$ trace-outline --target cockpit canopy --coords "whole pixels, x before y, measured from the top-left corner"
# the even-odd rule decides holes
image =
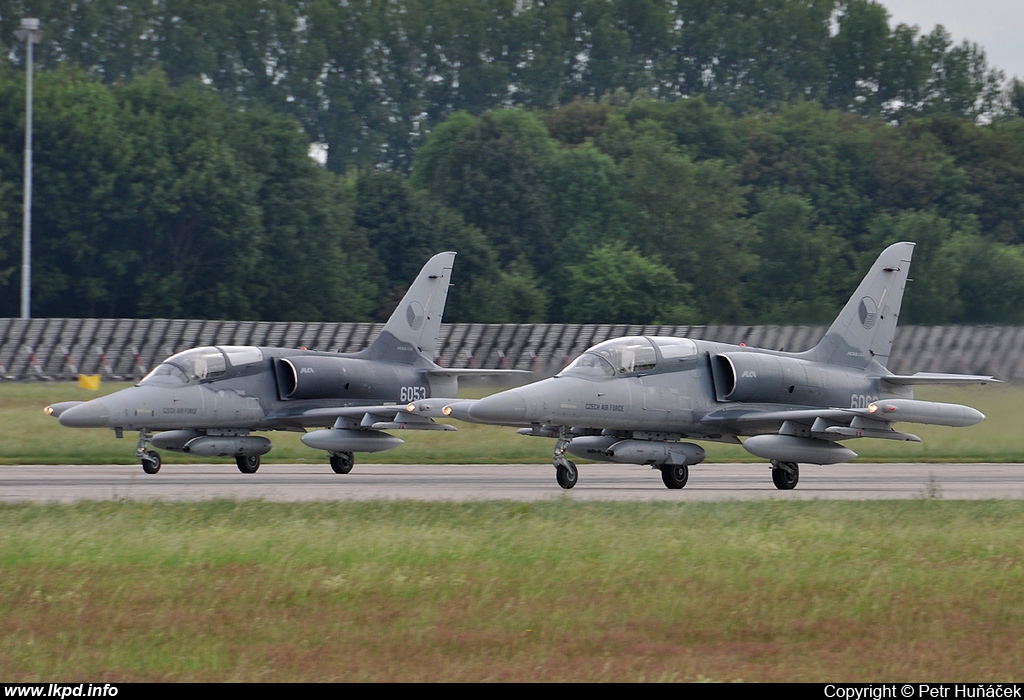
[[[186,384],[215,379],[224,375],[229,367],[236,367],[262,361],[264,354],[258,347],[244,346],[215,346],[190,349],[171,356],[155,368],[141,380],[140,384],[158,383],[163,384]]]
[[[627,336],[606,341],[592,347],[570,364],[560,375],[592,379],[611,378],[622,375],[651,372],[660,370],[681,368],[680,361],[697,357],[697,346],[692,340],[685,338],[667,337]]]

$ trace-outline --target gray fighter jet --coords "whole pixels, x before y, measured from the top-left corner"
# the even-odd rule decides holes
[[[799,463],[830,464],[851,460],[858,455],[840,442],[851,438],[877,438],[919,442],[915,435],[894,430],[893,423],[903,422],[955,426],[970,426],[985,419],[981,412],[967,406],[914,400],[912,385],[993,382],[993,377],[926,373],[898,376],[886,370],[914,245],[903,241],[884,250],[818,345],[806,352],[792,353],[674,337],[624,337],[606,341],[589,349],[557,376],[478,400],[443,403],[435,400],[414,401],[406,408],[412,415],[453,417],[469,422],[519,426],[522,434],[557,438],[553,458],[558,484],[567,490],[577,483],[578,469],[565,453],[598,461],[649,465],[661,471],[664,484],[674,490],[686,486],[689,466],[705,460],[705,449],[687,439],[741,444],[750,453],[770,460],[773,483],[780,489],[794,489],[799,479]]]
[[[112,428],[119,439],[124,431],[140,431],[136,452],[146,473],[155,474],[161,468],[161,457],[150,446],[202,456],[234,456],[239,470],[250,475],[258,470],[262,456],[273,447],[270,440],[252,431],[285,430],[305,432],[301,440],[308,446],[329,452],[332,469],[341,475],[352,470],[355,452],[379,452],[399,446],[404,441],[383,431],[391,429],[451,430],[455,428],[403,410],[408,402],[434,396],[455,397],[459,375],[496,374],[500,370],[461,370],[441,368],[433,361],[455,253],[443,252],[428,261],[375,341],[362,352],[344,354],[280,348],[232,346],[194,348],[171,356],[133,387],[86,402],[74,401],[54,404],[44,409],[64,426],[80,428]],[[306,432],[315,427],[328,429]]]

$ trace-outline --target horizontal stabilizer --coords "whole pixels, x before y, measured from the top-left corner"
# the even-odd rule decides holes
[[[942,384],[974,384],[1003,383],[999,380],[989,375],[973,375],[923,372],[919,372],[912,375],[891,375],[883,377],[884,381],[896,385],[919,385]]]
[[[430,377],[442,379],[468,377],[515,376],[531,375],[532,373],[526,370],[502,369],[462,369],[440,368],[429,370],[425,373]]]

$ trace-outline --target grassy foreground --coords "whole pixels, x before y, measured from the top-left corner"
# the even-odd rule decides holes
[[[89,503],[72,506],[1,506],[0,520],[0,676],[7,681],[595,681],[1019,681],[1023,666],[1024,502],[801,502],[642,504],[561,501],[532,504],[317,503],[295,504],[216,502],[180,504]]]
[[[65,428],[41,409],[56,401],[89,399],[129,386],[123,383],[104,383],[100,392],[86,390],[69,383],[0,383],[0,423],[4,437],[0,444],[0,464],[44,463],[133,464],[137,433],[126,433],[124,440],[116,440],[109,429],[78,430]],[[1020,406],[1024,404],[1024,387],[1001,385],[992,386],[924,388],[917,391],[918,398],[971,405],[986,414],[988,420],[969,428],[951,428],[905,424],[903,428],[922,437],[923,443],[907,443],[883,440],[853,440],[845,443],[865,459],[877,461],[1024,462],[1024,433],[1021,429]],[[359,454],[359,462],[414,463],[544,463],[550,459],[553,440],[519,436],[510,428],[457,423],[458,433],[402,431],[399,436],[408,443],[403,447],[378,454]],[[324,453],[303,446],[295,433],[267,432],[275,447],[264,459],[273,462],[324,462]],[[708,453],[708,461],[760,461],[738,446],[702,443]],[[171,463],[209,462],[211,458],[193,458],[169,452],[164,460]]]

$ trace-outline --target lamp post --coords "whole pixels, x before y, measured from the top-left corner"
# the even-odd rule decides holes
[[[22,286],[21,293],[21,319],[29,319],[31,315],[31,210],[32,188],[32,136],[33,106],[33,45],[41,42],[42,36],[39,18],[22,18],[19,29],[16,34],[18,39],[26,42],[26,118],[24,164],[23,236]]]

